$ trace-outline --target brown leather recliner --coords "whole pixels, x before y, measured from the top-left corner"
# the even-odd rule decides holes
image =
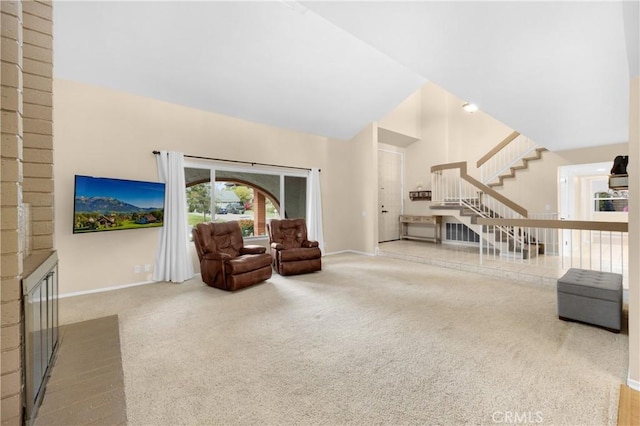
[[[307,241],[307,231],[306,224],[304,219],[287,219],[279,220],[273,219],[267,225],[267,230],[269,235],[271,246],[271,254],[275,270],[281,275],[293,275],[317,271],[321,270],[321,251],[318,246],[318,241]]]
[[[199,223],[192,231],[194,241],[200,264],[202,279],[207,285],[231,292],[263,281],[272,277],[271,256],[266,253],[266,248],[258,245],[244,245],[240,227],[237,220],[223,223]]]

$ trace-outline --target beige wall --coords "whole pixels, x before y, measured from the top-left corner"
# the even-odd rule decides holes
[[[342,212],[346,213],[353,226],[349,232],[352,237],[352,249],[372,255],[375,251],[378,239],[377,217],[378,213],[377,172],[377,125],[372,123],[366,127],[348,143],[350,147],[350,153],[348,161],[354,170],[359,170],[358,174],[354,174],[352,180],[343,182],[349,194],[349,200],[342,208]],[[340,161],[337,157],[334,161]]]
[[[408,146],[405,153],[405,167],[404,204],[405,214],[428,215],[430,202],[424,201],[411,201],[408,195],[409,191],[416,189],[418,183],[422,184],[424,189],[431,189],[431,175],[430,170],[431,166],[445,162],[447,149],[448,125],[447,102],[447,93],[434,84],[428,83],[419,91],[420,101],[419,107],[420,113],[419,140]]]
[[[71,81],[54,80],[56,224],[56,242],[60,259],[60,294],[72,293],[130,284],[150,280],[150,273],[134,273],[134,265],[153,264],[159,229],[148,229],[72,235],[73,195],[74,174],[144,180],[158,180],[153,150],[171,150],[193,155],[304,167],[318,167],[322,169],[321,178],[323,197],[326,253],[350,249],[367,250],[367,243],[351,230],[363,226],[351,212],[364,210],[359,204],[364,198],[353,199],[351,180],[360,179],[360,161],[351,161],[354,151],[350,143],[281,129]]]
[[[629,176],[629,259],[640,259],[640,208],[640,81],[640,77],[636,77],[631,80],[630,91],[629,153],[630,157]],[[636,390],[640,390],[640,264],[636,261],[631,261],[629,267],[629,373],[630,385],[635,384]]]
[[[621,144],[610,144],[587,148],[559,151],[553,153],[569,164],[582,164],[595,163],[605,161],[613,161],[616,155],[628,155],[629,147],[625,142]]]
[[[480,171],[476,167],[476,161],[483,156],[514,131],[512,129],[480,110],[473,113],[466,112],[462,107],[464,101],[447,92],[446,100],[447,108],[447,144],[448,148],[446,162],[468,161],[468,174],[480,180]]]
[[[418,106],[413,102],[414,111],[409,111],[406,107],[389,115],[397,122],[402,122],[396,115],[401,111],[413,117],[416,110],[420,113],[419,126],[419,140],[406,148],[405,171],[405,214],[429,214],[429,203],[424,201],[411,201],[408,197],[408,191],[415,189],[418,183],[422,183],[425,189],[431,189],[431,177],[430,168],[435,165],[463,161],[468,161],[468,172],[473,176],[479,178],[479,172],[474,163],[513,131],[513,130],[481,111],[470,114],[462,109],[463,101],[433,83],[426,83],[418,93],[421,101]]]
[[[378,121],[378,126],[396,132],[413,137],[419,138],[421,133],[422,99],[422,91],[417,91],[406,99],[390,113],[382,119]]]
[[[395,117],[396,122],[402,121],[396,116],[400,111],[413,117],[419,111],[418,136],[420,140],[410,145],[407,149],[411,154],[418,154],[411,167],[417,166],[417,170],[407,177],[411,182],[410,189],[415,186],[413,180],[425,181],[425,172],[430,181],[430,169],[432,165],[462,161],[469,161],[469,172],[472,176],[479,177],[479,172],[475,168],[475,161],[480,158],[514,130],[483,112],[468,113],[462,109],[464,101],[451,94],[433,83],[426,83],[415,96],[420,96],[421,103],[412,102],[413,111],[409,110],[406,105],[388,116]]]

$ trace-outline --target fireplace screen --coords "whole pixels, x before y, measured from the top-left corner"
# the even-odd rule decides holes
[[[56,252],[53,252],[44,259],[36,255],[33,260],[39,265],[23,279],[23,293],[25,322],[24,323],[25,349],[24,353],[26,405],[26,424],[32,424],[43,395],[47,377],[53,362],[58,340],[58,261]]]

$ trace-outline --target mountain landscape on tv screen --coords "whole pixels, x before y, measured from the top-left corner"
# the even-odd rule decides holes
[[[156,210],[162,210],[164,206],[154,207],[149,207],[145,208],[132,205],[114,198],[106,197],[75,197],[75,213],[89,213],[93,212],[108,213],[123,213],[150,212]]]
[[[76,196],[75,201],[74,223],[73,232],[78,233],[112,230],[142,228],[163,226],[164,207],[139,207],[112,197],[98,197]]]

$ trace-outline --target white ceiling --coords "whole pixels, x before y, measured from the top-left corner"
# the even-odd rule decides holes
[[[638,75],[638,56],[638,1],[623,6],[620,2],[309,2],[277,1],[247,2],[64,2],[54,5],[54,77],[85,82],[267,124],[347,140],[372,121],[380,120],[429,79],[464,100],[476,103],[487,113],[552,150],[626,142],[628,137],[628,102],[630,73]]]

